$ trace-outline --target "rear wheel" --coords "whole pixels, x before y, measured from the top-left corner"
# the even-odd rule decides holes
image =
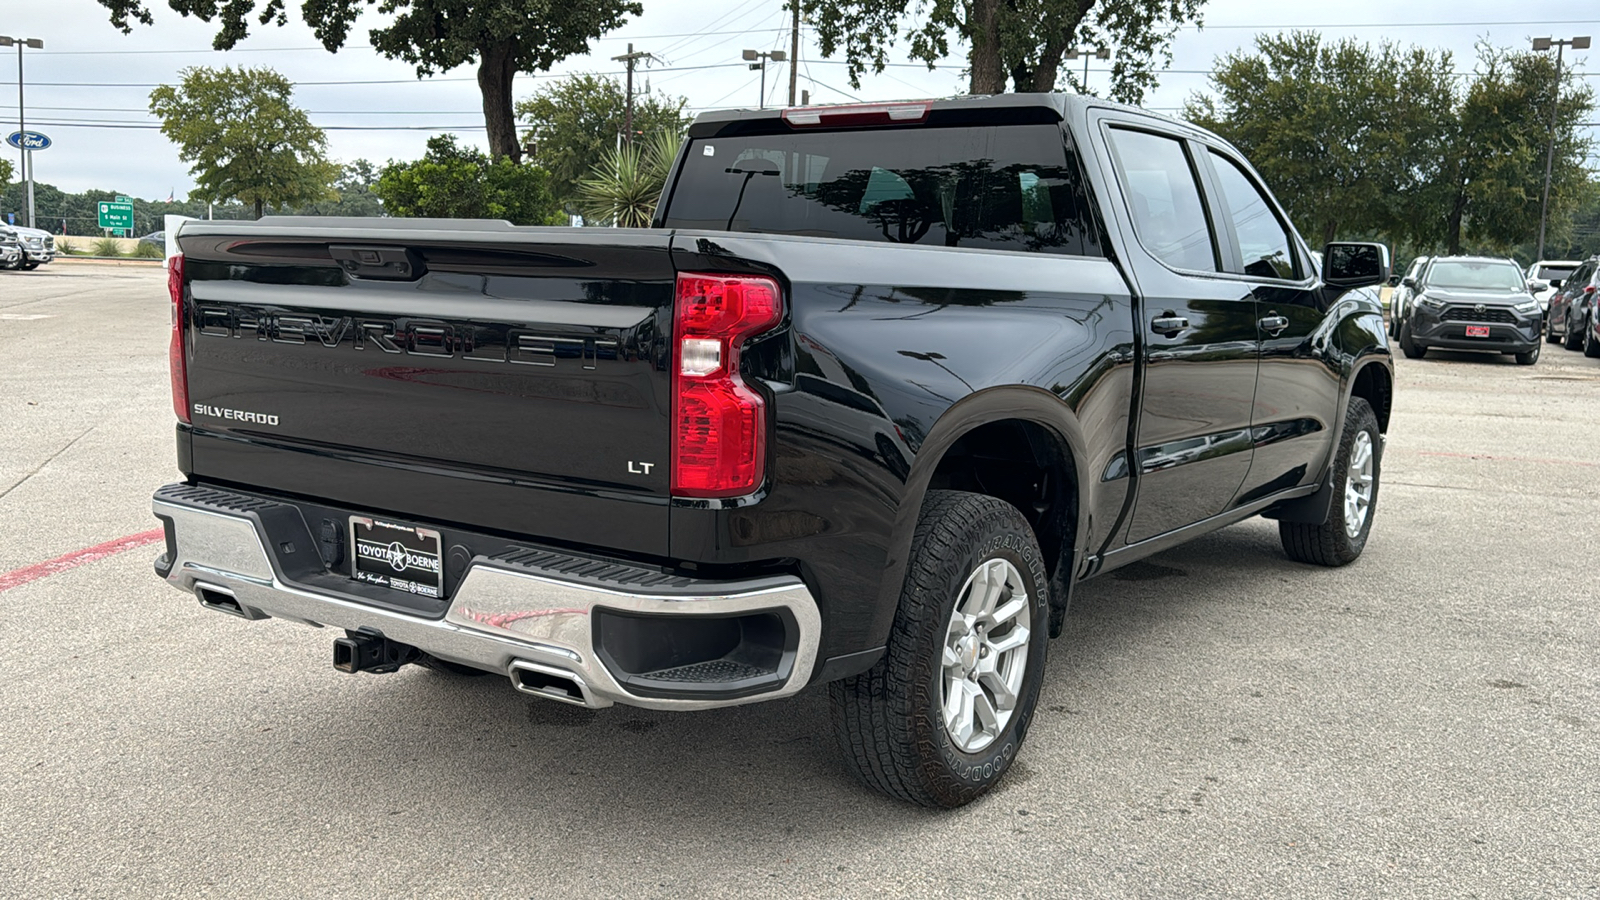
[[[1589,358],[1600,358],[1600,341],[1596,340],[1594,333],[1595,329],[1595,323],[1586,321],[1582,334],[1582,345],[1584,355]]]
[[[1020,510],[996,498],[963,492],[931,491],[918,520],[902,593],[885,655],[870,671],[830,684],[835,733],[846,760],[860,781],[888,795],[926,806],[957,807],[970,802],[994,787],[1014,760],[1029,727],[1042,680],[1047,642],[1048,579],[1035,538]]]
[[[1280,521],[1280,540],[1287,555],[1296,561],[1332,567],[1345,565],[1359,557],[1369,536],[1378,495],[1381,461],[1382,439],[1373,409],[1364,398],[1353,397],[1350,401],[1333,472],[1335,494],[1327,520],[1318,525]]]
[[[1563,346],[1568,350],[1576,351],[1582,349],[1583,336],[1582,331],[1573,326],[1570,309],[1564,321],[1564,339]]]

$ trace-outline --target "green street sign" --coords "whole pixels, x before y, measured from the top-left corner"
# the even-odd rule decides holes
[[[122,195],[116,195],[114,200],[118,203],[129,204],[133,203],[132,198]]]
[[[133,207],[131,203],[110,202],[102,201],[98,203],[99,228],[107,229],[125,229],[131,233],[133,226]]]

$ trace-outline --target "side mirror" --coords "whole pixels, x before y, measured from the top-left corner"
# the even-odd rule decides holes
[[[1530,279],[1527,283],[1527,287],[1530,293],[1537,293],[1548,289],[1553,286],[1552,283],[1537,279]]]
[[[1338,242],[1325,245],[1322,279],[1328,286],[1349,289],[1382,285],[1391,276],[1391,261],[1388,246],[1378,243],[1354,242]]]
[[[1401,281],[1401,276],[1397,274],[1392,274],[1387,281],[1387,285],[1390,287],[1396,287],[1400,285]]]
[[[1548,283],[1548,287],[1554,289],[1560,289],[1563,285],[1563,279],[1551,279]]]
[[[1403,279],[1402,284],[1408,288],[1414,290],[1418,290],[1418,281],[1413,277],[1408,277]]]

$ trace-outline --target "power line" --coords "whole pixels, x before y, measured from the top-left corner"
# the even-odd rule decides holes
[[[308,52],[332,52],[321,46],[304,46],[302,47],[232,48],[228,50],[217,50],[213,48],[193,49],[81,50],[50,50],[36,51],[38,55],[51,56],[88,55],[164,55],[187,54]],[[787,29],[734,29],[722,31],[682,32],[673,34],[604,36],[592,39],[598,41],[627,41],[654,40],[774,31],[783,31]],[[340,47],[340,51],[358,51],[377,52],[375,48],[365,45]]]

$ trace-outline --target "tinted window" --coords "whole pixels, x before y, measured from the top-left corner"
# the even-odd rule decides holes
[[[1066,147],[1062,130],[1050,124],[996,127],[905,128],[698,139],[692,141],[668,204],[665,224],[671,227],[801,235],[927,245],[1101,255],[1076,160]]]
[[[1426,286],[1445,289],[1486,290],[1517,292],[1525,290],[1525,282],[1520,271],[1510,262],[1470,261],[1438,261],[1431,266],[1425,280]]]
[[[1535,275],[1529,277],[1547,281],[1561,281],[1571,276],[1575,271],[1574,267],[1560,266],[1547,266],[1536,267]]]
[[[1140,243],[1155,256],[1175,268],[1214,272],[1218,267],[1212,238],[1193,171],[1183,146],[1179,140],[1136,131],[1113,129],[1110,135],[1118,172]]]
[[[1289,236],[1265,197],[1233,161],[1212,151],[1211,155],[1222,194],[1227,204],[1242,258],[1242,274],[1266,278],[1296,279],[1296,269]]]

